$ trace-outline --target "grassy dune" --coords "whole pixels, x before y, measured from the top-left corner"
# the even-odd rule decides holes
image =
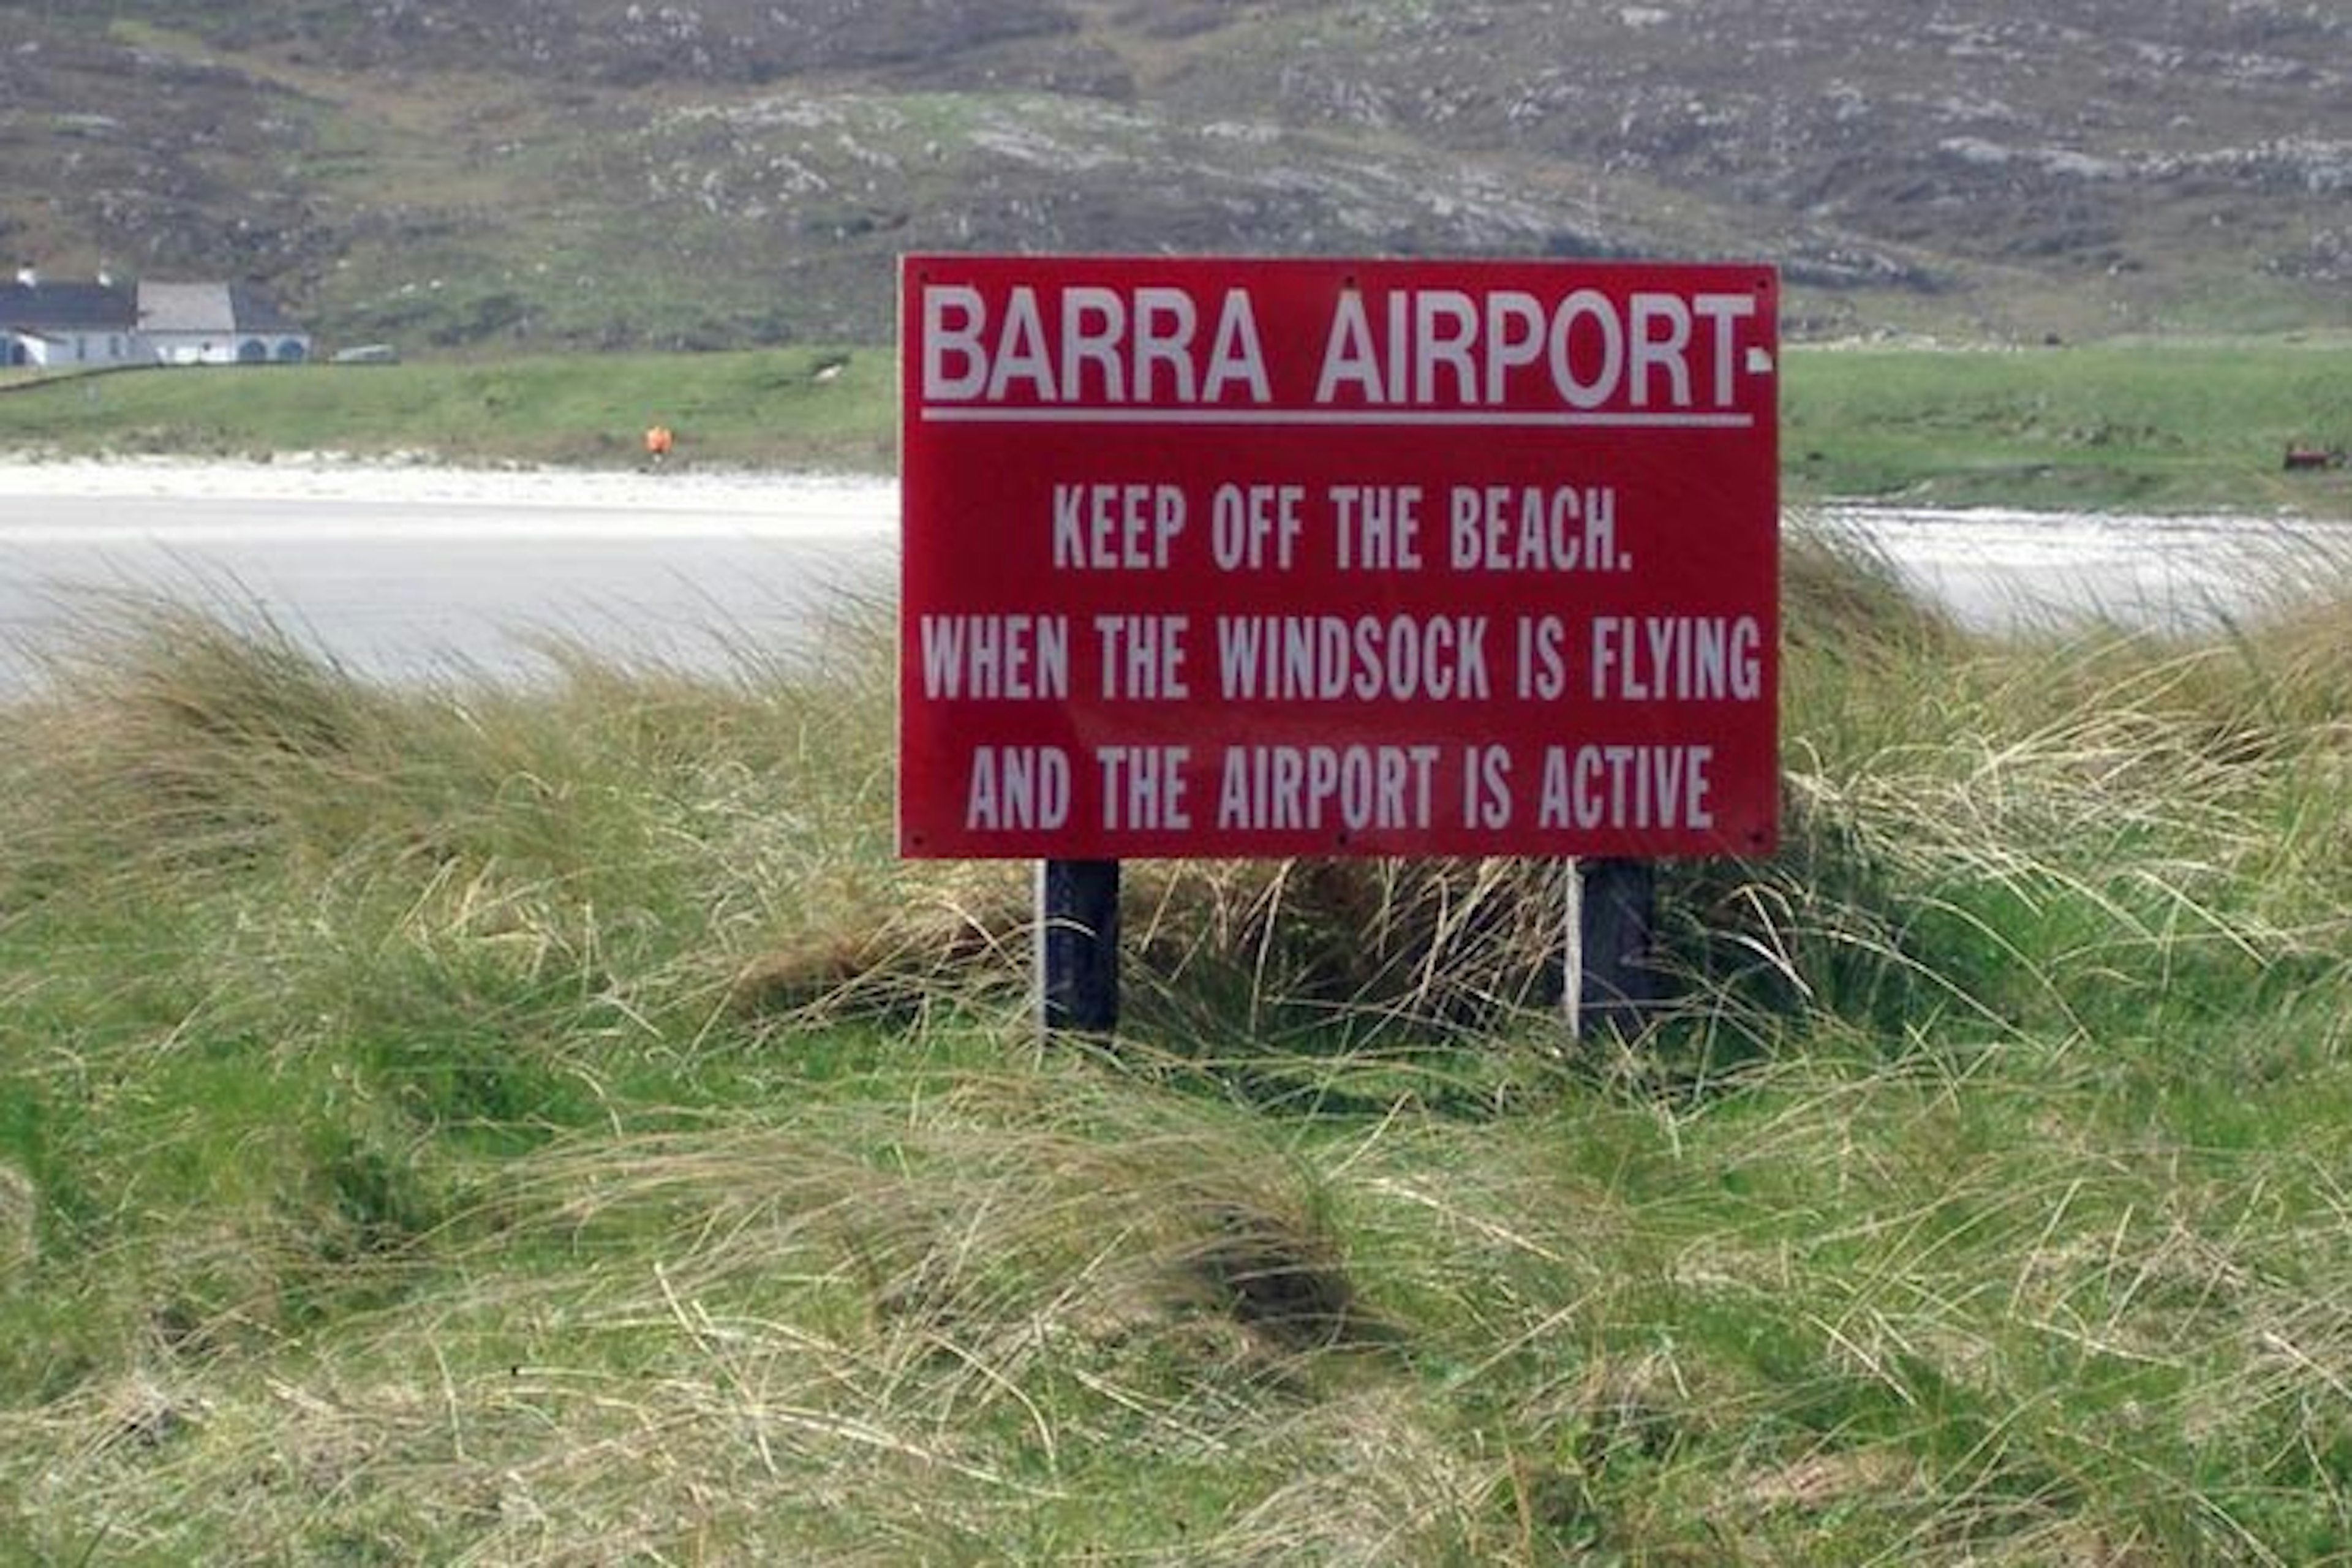
[[[1804,533],[1788,558],[1787,848],[1770,863],[1675,868],[1665,888],[1678,1005],[1637,1046],[1572,1044],[1546,1008],[1554,871],[1528,864],[1133,868],[1130,1026],[1114,1048],[1038,1047],[1024,1025],[1024,873],[892,860],[887,628],[852,605],[814,660],[707,679],[572,656],[547,690],[367,688],[257,628],[155,608],[98,620],[0,726],[0,1544],[32,1561],[2307,1563],[2352,1554],[2352,595],[2297,600],[2210,642],[2104,634],[1979,644],[1907,600],[1867,555]]]

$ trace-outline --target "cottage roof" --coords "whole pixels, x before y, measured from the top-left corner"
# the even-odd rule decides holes
[[[247,285],[222,283],[169,283],[142,280],[138,286],[137,314],[141,330],[151,332],[230,333],[242,332],[298,332],[302,330],[263,293]]]
[[[137,320],[133,303],[126,290],[106,285],[82,282],[0,284],[0,327],[33,333],[69,331],[130,331]]]
[[[248,285],[232,284],[229,288],[233,314],[241,330],[278,333],[299,332],[304,330],[270,298]]]

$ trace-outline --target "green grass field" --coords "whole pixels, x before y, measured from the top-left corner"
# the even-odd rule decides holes
[[[1897,349],[1791,349],[1782,379],[1783,488],[1797,501],[1840,496],[1894,498],[1927,504],[2273,512],[2352,518],[2352,468],[2288,475],[2281,460],[2288,447],[2352,450],[2352,342],[2334,340],[2098,346],[1991,353]],[[860,348],[671,355],[555,356],[505,362],[160,371],[0,384],[0,452],[88,454],[164,452],[254,457],[299,451],[418,455],[447,462],[620,466],[640,461],[642,431],[658,420],[679,433],[679,461],[724,467],[886,470],[896,465],[895,364],[889,349]]]
[[[543,689],[363,687],[258,628],[157,608],[92,621],[34,696],[0,710],[0,1556],[28,1562],[2284,1563],[2352,1560],[2352,865],[2351,597],[2326,592],[2210,640],[1974,641],[1905,599],[1877,563],[1800,531],[1787,557],[1786,847],[1769,862],[1673,868],[1664,888],[1675,1005],[1636,1044],[1573,1043],[1545,1005],[1558,872],[1523,864],[1130,867],[1128,1026],[1111,1047],[1038,1046],[1025,1022],[1025,871],[893,859],[887,626],[849,605],[814,660],[699,678],[570,656]]]
[[[2289,447],[2343,453],[2352,449],[2352,339],[2300,342],[2108,345],[1990,353],[1873,350],[1791,352],[1783,381],[1783,454],[1791,495],[1895,496],[1931,504],[2352,514],[2352,469],[2288,474],[2282,460]]]
[[[678,433],[680,460],[730,466],[882,471],[896,464],[895,360],[887,349],[761,350],[696,355],[571,355],[478,363],[448,361],[370,365],[171,368],[0,383],[0,448],[65,455],[159,454],[243,458],[330,451],[371,458],[393,454],[464,465],[518,463],[607,468],[642,462],[644,430],[663,422]]]

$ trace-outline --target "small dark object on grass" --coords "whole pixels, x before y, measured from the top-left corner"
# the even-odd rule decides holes
[[[1213,1230],[1184,1260],[1187,1270],[1236,1321],[1278,1345],[1294,1351],[1382,1342],[1392,1331],[1364,1310],[1333,1245],[1319,1230],[1289,1216],[1237,1205],[1220,1207],[1213,1215]]]

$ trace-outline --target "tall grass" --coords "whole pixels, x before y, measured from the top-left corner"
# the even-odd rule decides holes
[[[1787,847],[1770,863],[1675,868],[1664,883],[1675,1005],[1636,1042],[1572,1042],[1555,1021],[1558,870],[1519,864],[1135,866],[1128,879],[1129,1027],[1108,1046],[1038,1045],[1026,1025],[1027,886],[1019,868],[906,866],[890,859],[887,619],[853,609],[813,658],[700,677],[555,647],[541,687],[373,688],[254,621],[154,605],[95,618],[0,726],[0,1540],[33,1561],[959,1561],[2303,1563],[2352,1556],[2352,1202],[2342,1173],[2352,1112],[2347,598],[2321,593],[2209,640],[2081,628],[1995,645],[1948,626],[1851,543],[1800,532],[1787,564]]]

